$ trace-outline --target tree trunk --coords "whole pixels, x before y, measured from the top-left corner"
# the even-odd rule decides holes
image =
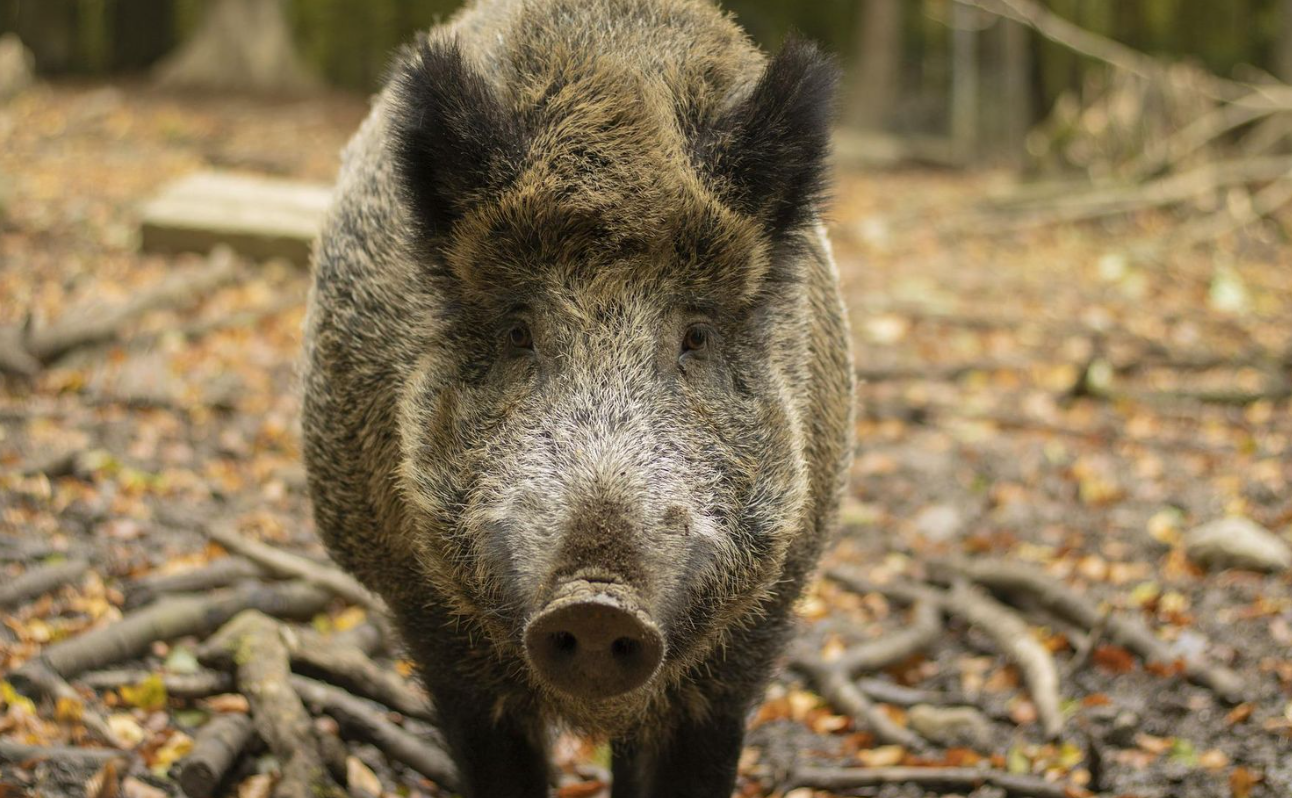
[[[979,99],[978,16],[974,9],[960,2],[952,2],[952,64],[951,135],[957,158],[968,161],[976,157],[978,151]]]
[[[1281,7],[1281,34],[1277,43],[1277,57],[1275,67],[1278,77],[1287,82],[1292,83],[1292,0],[1282,0]]]
[[[901,76],[901,67],[903,52],[903,0],[862,0],[862,6],[858,15],[859,25],[855,41],[855,56],[852,120],[857,127],[867,130],[882,130],[890,123]]]
[[[302,94],[318,88],[318,81],[304,66],[293,43],[282,0],[211,0],[194,35],[173,54],[160,64],[156,71],[157,84],[166,88],[248,92],[270,94]]]
[[[1032,61],[1030,47],[1030,31],[1023,24],[1003,18],[1000,23],[1001,51],[1000,69],[1001,73],[1001,104],[1003,129],[1001,153],[1008,160],[1015,163],[1022,162],[1026,152],[1026,138],[1033,121],[1032,98]]]

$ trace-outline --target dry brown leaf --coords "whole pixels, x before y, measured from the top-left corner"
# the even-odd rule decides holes
[[[85,782],[85,798],[117,798],[120,791],[117,769],[117,762],[115,759],[107,762]]]

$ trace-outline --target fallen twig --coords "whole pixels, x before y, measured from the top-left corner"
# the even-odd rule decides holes
[[[43,761],[47,761],[84,766],[91,765],[102,765],[115,760],[130,760],[134,755],[130,752],[111,749],[62,746],[42,746],[21,744],[5,740],[0,740],[0,764],[25,764]]]
[[[204,670],[189,674],[164,673],[159,675],[168,695],[180,698],[202,698],[213,695],[231,692],[234,688],[233,679],[227,672]],[[78,683],[95,690],[119,689],[126,686],[135,685],[157,674],[143,669],[124,669],[122,670],[96,671],[84,674],[77,679]]]
[[[372,743],[392,760],[406,765],[450,791],[457,787],[457,774],[451,760],[443,750],[413,735],[386,719],[379,710],[367,702],[340,689],[301,676],[292,676],[291,686],[312,710],[329,715],[339,724],[344,734]]]
[[[1000,771],[973,768],[929,767],[836,768],[807,766],[798,768],[791,773],[789,786],[835,791],[900,784],[907,784],[936,789],[948,789],[968,792],[983,786],[993,786],[1004,791],[1008,795],[1024,798],[1071,798],[1090,794],[1076,785],[1048,781],[1039,777],[1013,774]]]
[[[197,732],[192,750],[172,768],[172,776],[188,798],[209,798],[214,792],[254,735],[254,727],[250,718],[242,714],[224,713],[212,718]]]
[[[61,563],[30,569],[0,588],[0,608],[5,608],[22,603],[34,597],[52,592],[63,586],[80,578],[88,569],[88,563],[83,560],[75,559]]]

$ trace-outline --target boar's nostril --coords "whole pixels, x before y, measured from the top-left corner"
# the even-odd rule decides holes
[[[655,625],[639,611],[627,604],[623,598],[580,590],[578,595],[567,595],[552,602],[530,622],[525,634],[526,652],[539,678],[558,691],[578,698],[601,699],[627,692],[642,686],[653,676],[663,657],[663,639]]]
[[[626,659],[635,656],[641,647],[639,642],[633,639],[625,637],[622,637],[615,640],[611,647],[611,652],[614,657],[618,659]]]
[[[563,631],[559,631],[551,634],[550,644],[554,653],[564,655],[572,655],[576,653],[577,647],[577,638],[569,632]]]

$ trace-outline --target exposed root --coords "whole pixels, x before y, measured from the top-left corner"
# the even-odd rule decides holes
[[[227,672],[204,670],[190,674],[167,673],[159,675],[168,696],[184,699],[204,698],[213,695],[232,692],[235,688],[233,679]],[[113,690],[137,684],[157,674],[141,669],[123,669],[87,673],[78,678],[78,683],[95,690]]]
[[[948,611],[963,618],[989,635],[1001,651],[1019,667],[1037,710],[1044,734],[1047,739],[1056,739],[1062,731],[1064,723],[1059,688],[1059,676],[1052,656],[1032,635],[1028,626],[1018,615],[986,594],[961,581],[952,587],[945,606]]]
[[[455,789],[457,784],[456,770],[447,754],[429,740],[419,738],[386,719],[377,708],[341,689],[299,676],[292,676],[290,684],[312,710],[329,715],[340,725],[343,734],[373,744],[392,760],[406,765],[449,790]]]
[[[383,704],[407,716],[429,721],[433,720],[428,698],[411,689],[405,679],[393,671],[379,666],[361,651],[346,646],[307,629],[292,628],[285,630],[284,638],[290,650],[293,666],[304,675],[320,676],[326,681]]]
[[[383,617],[388,613],[384,602],[347,573],[336,568],[246,537],[237,532],[232,526],[224,524],[214,524],[202,530],[213,540],[231,552],[241,555],[282,578],[296,578],[325,589],[353,604],[363,607]]]
[[[981,629],[990,636],[1000,650],[1020,668],[1036,708],[1046,739],[1055,739],[1062,731],[1063,719],[1060,703],[1058,672],[1052,656],[1033,638],[1027,625],[1016,613],[988,596],[959,583],[950,592],[923,585],[904,583],[875,585],[847,570],[833,569],[826,574],[832,579],[857,592],[880,592],[905,603],[917,604],[924,603],[956,616]]]
[[[1091,794],[1076,785],[1053,782],[1037,777],[976,768],[936,767],[932,768],[912,767],[846,768],[800,767],[791,774],[790,785],[794,787],[839,791],[899,784],[910,784],[927,788],[968,792],[984,786],[993,786],[1004,791],[1007,795],[1022,798],[1074,798]]]
[[[175,764],[171,774],[188,798],[208,798],[212,795],[250,741],[255,733],[251,719],[242,714],[220,714],[208,721],[199,731],[189,754]]]
[[[134,755],[129,752],[110,749],[66,746],[41,746],[20,744],[5,740],[0,740],[0,764],[19,765],[48,761],[85,766],[96,766],[119,760],[131,760]]]
[[[127,607],[136,607],[151,603],[163,595],[203,592],[231,586],[249,579],[264,578],[267,574],[265,569],[245,558],[233,556],[221,558],[201,567],[170,574],[148,575],[134,581],[127,587],[125,595]]]
[[[928,748],[927,742],[916,733],[893,722],[853,681],[858,672],[878,670],[900,662],[921,651],[933,642],[942,631],[941,616],[936,604],[922,600],[915,605],[911,627],[874,641],[854,646],[843,653],[839,659],[828,662],[802,651],[796,652],[792,658],[792,665],[813,680],[824,698],[841,711],[856,718],[872,731],[881,743],[902,745],[914,751]]]
[[[116,748],[123,746],[103,715],[86,705],[80,694],[56,671],[39,658],[28,662],[7,677],[15,687],[26,694],[74,708],[80,722],[95,740]]]
[[[1179,660],[1166,643],[1158,638],[1139,619],[1121,613],[1105,613],[1092,601],[1060,581],[1046,576],[1037,569],[1020,563],[978,560],[949,560],[936,563],[937,567],[947,569],[994,591],[1027,593],[1047,610],[1088,630],[1095,630],[1102,622],[1106,639],[1127,649],[1147,662],[1169,665]],[[1245,692],[1242,680],[1235,672],[1221,665],[1208,662],[1200,656],[1182,658],[1184,674],[1192,681],[1210,689],[1227,702],[1240,704]]]
[[[232,591],[205,596],[182,596],[130,613],[117,622],[50,645],[35,659],[25,664],[9,677],[18,689],[33,682],[30,677],[35,668],[42,665],[64,679],[74,678],[83,672],[99,669],[144,655],[156,641],[191,635],[205,636],[238,613],[248,609],[256,609],[271,615],[297,618],[310,617],[324,608],[330,599],[326,592],[310,585],[297,582],[272,585],[249,583]]]
[[[281,763],[280,779],[273,794],[282,798],[340,798],[345,793],[333,780],[325,767],[309,714],[292,686],[288,648],[283,641],[277,621],[255,610],[248,610],[239,614],[220,629],[210,642],[233,653],[238,687],[247,697],[252,707],[252,721],[256,731]]]
[[[71,560],[63,563],[30,569],[4,586],[0,588],[0,608],[5,608],[19,604],[40,595],[52,592],[80,578],[88,568],[88,563],[82,560]]]
[[[222,246],[213,250],[207,264],[200,268],[177,272],[122,304],[104,309],[92,309],[70,312],[58,322],[47,326],[24,325],[21,329],[10,328],[0,331],[0,370],[30,377],[72,350],[119,339],[125,328],[150,311],[178,308],[193,304],[211,292],[236,280],[240,271],[232,250]]]

